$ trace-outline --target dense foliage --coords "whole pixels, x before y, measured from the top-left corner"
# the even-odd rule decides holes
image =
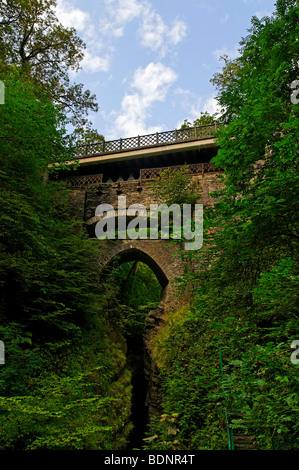
[[[252,29],[240,45],[240,57],[235,61],[226,60],[224,70],[213,78],[219,92],[223,126],[217,136],[220,150],[214,159],[216,166],[224,168],[223,189],[214,195],[215,205],[204,213],[204,247],[198,252],[189,252],[190,267],[180,281],[194,294],[178,310],[171,312],[152,344],[154,359],[161,375],[164,414],[153,420],[144,448],[157,449],[227,449],[227,431],[252,436],[254,448],[298,449],[298,364],[291,363],[291,342],[298,339],[298,107],[292,102],[290,85],[298,76],[298,7],[295,0],[278,0],[275,13],[271,18],[252,19]],[[0,338],[5,344],[5,365],[0,365],[0,449],[124,449],[136,444],[131,437],[133,388],[143,375],[143,332],[145,315],[160,301],[161,287],[150,269],[139,261],[111,266],[107,277],[100,276],[96,261],[101,248],[99,240],[90,240],[80,224],[69,215],[68,190],[64,185],[46,177],[55,162],[62,166],[73,157],[65,131],[66,118],[49,90],[44,93],[39,75],[38,53],[33,61],[29,45],[39,44],[43,20],[49,37],[76,38],[74,31],[62,31],[56,22],[50,24],[51,12],[44,16],[42,7],[54,6],[54,1],[34,0],[28,3],[19,0],[2,3],[0,24],[5,32],[6,44],[1,43],[1,80],[5,82],[5,105],[0,107],[0,227]],[[195,203],[200,195],[184,168],[181,172],[166,171],[153,187],[154,196],[169,204]],[[58,66],[64,56],[66,66],[75,65],[81,56],[81,41],[74,43],[75,56],[68,60],[68,51],[51,49],[55,42],[49,45],[49,71],[57,83],[67,70]],[[33,18],[38,23],[32,38],[19,57],[18,38]],[[98,136],[92,129],[78,126],[79,141],[88,143]],[[203,113],[200,123],[214,121]],[[21,5],[21,14],[15,13]]]
[[[8,66],[17,66],[25,79],[29,78],[39,87],[41,94],[45,94],[63,110],[69,117],[73,125],[80,128],[86,124],[86,116],[89,111],[97,111],[98,107],[95,96],[91,94],[89,90],[84,90],[82,83],[73,83],[70,78],[69,71],[77,71],[84,56],[85,45],[74,28],[66,28],[59,21],[56,14],[57,0],[8,0],[0,2],[0,70]]]
[[[123,446],[130,429],[130,373],[126,367],[125,342],[117,330],[113,331],[102,309],[98,289],[99,281],[97,269],[93,261],[97,254],[77,222],[69,217],[68,194],[63,185],[53,182],[43,183],[49,164],[68,159],[70,155],[66,148],[63,130],[63,118],[48,99],[36,99],[36,87],[20,78],[19,72],[12,70],[5,75],[6,103],[1,108],[1,252],[0,263],[1,277],[0,334],[6,350],[6,364],[1,368],[0,385],[0,408],[1,418],[0,447],[5,449],[106,448]]]
[[[216,115],[211,115],[206,111],[207,112],[202,112],[200,113],[200,117],[196,119],[192,123],[186,119],[185,119],[183,124],[181,125],[181,129],[187,129],[193,127],[207,126],[213,124],[217,122],[216,113],[214,114]]]
[[[236,437],[241,433],[254,436],[254,448],[298,449],[298,365],[291,362],[291,343],[299,336],[298,307],[298,109],[292,102],[290,85],[298,76],[298,7],[296,1],[278,0],[274,16],[260,20],[253,18],[250,33],[240,44],[240,54],[235,67],[228,63],[229,71],[217,75],[216,80],[220,88],[219,101],[223,109],[222,120],[225,124],[217,135],[220,150],[214,160],[216,166],[224,168],[223,190],[215,194],[216,202],[212,210],[205,211],[204,248],[197,255],[198,268],[192,277],[188,277],[194,287],[194,298],[190,305],[170,316],[169,322],[155,340],[155,355],[163,376],[165,414],[153,428],[149,440],[151,448],[169,448],[218,449],[227,448],[226,428],[233,429]]]
[[[159,299],[160,288],[151,271],[140,266],[136,275],[137,266],[119,267],[107,283],[100,279],[96,261],[99,254],[99,243],[93,244],[87,237],[80,224],[69,215],[68,191],[63,184],[45,178],[50,164],[60,162],[61,167],[71,156],[63,129],[64,117],[47,97],[41,98],[40,91],[29,81],[25,81],[18,70],[10,69],[3,78],[6,86],[5,106],[0,107],[1,135],[1,221],[0,277],[1,281],[0,336],[5,345],[5,364],[0,371],[0,412],[1,418],[0,449],[118,449],[126,446],[132,429],[131,416],[132,375],[134,362],[127,359],[127,339],[132,338],[142,344],[142,327],[146,313]],[[141,296],[132,296],[132,289],[137,289]],[[145,295],[145,285],[149,288],[150,298]]]

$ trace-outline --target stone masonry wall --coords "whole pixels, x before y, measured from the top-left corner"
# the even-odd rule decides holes
[[[163,288],[163,295],[160,303],[157,308],[149,313],[145,323],[144,343],[145,347],[145,374],[148,384],[147,403],[150,417],[160,413],[160,397],[159,372],[153,364],[151,350],[151,341],[164,322],[166,312],[178,306],[183,300],[177,295],[173,281],[183,273],[185,268],[184,253],[181,246],[177,244],[170,246],[168,240],[134,240],[100,241],[95,239],[99,244],[99,252],[98,261],[100,266],[104,268],[118,255],[127,260],[131,257],[147,263],[154,271]],[[95,211],[97,206],[104,203],[111,204],[117,210],[118,196],[126,196],[127,207],[137,203],[142,204],[148,209],[151,203],[156,203],[152,196],[149,182],[129,181],[117,183],[95,185],[89,188],[72,190],[70,207],[74,216],[85,222],[89,235],[94,238],[94,229],[96,222]],[[213,203],[210,193],[221,188],[217,172],[193,176],[199,181],[201,188],[201,196],[197,202],[203,204],[205,209]]]

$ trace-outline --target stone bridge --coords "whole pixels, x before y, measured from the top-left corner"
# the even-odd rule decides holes
[[[162,300],[166,302],[170,300],[170,292],[173,282],[183,274],[185,265],[183,257],[183,253],[179,245],[175,245],[169,246],[169,241],[165,240],[149,240],[105,240],[100,242],[99,264],[104,270],[110,267],[116,259],[118,264],[131,261],[139,261],[148,265],[154,273],[162,288]]]
[[[63,179],[67,178],[72,188],[70,205],[74,214],[85,223],[89,236],[99,244],[98,261],[104,272],[115,261],[122,263],[129,261],[140,261],[147,264],[155,274],[162,288],[161,302],[155,310],[151,311],[146,319],[144,339],[146,353],[145,364],[145,372],[148,383],[147,403],[150,415],[159,413],[159,385],[158,372],[151,358],[151,341],[165,320],[165,313],[182,301],[181,295],[176,295],[175,280],[183,274],[185,268],[184,251],[181,244],[172,244],[167,240],[98,240],[95,236],[95,226],[98,219],[95,215],[96,207],[101,204],[109,204],[116,209],[119,195],[126,196],[126,206],[138,203],[148,208],[154,202],[150,182],[158,176],[164,168],[178,168],[187,163],[193,178],[197,180],[202,193],[197,202],[203,204],[204,209],[214,203],[209,193],[221,188],[218,176],[221,170],[214,167],[209,161],[217,152],[217,146],[213,137],[214,126],[204,126],[203,129],[188,130],[188,133],[173,131],[159,135],[146,136],[103,143],[103,142],[79,149],[79,169],[70,177],[69,172],[60,174]]]

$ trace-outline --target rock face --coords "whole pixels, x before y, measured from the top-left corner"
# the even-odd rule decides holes
[[[164,305],[162,304],[149,313],[145,321],[144,342],[145,351],[144,366],[145,377],[148,385],[147,390],[146,404],[148,411],[148,415],[149,421],[152,416],[160,415],[162,413],[161,406],[161,392],[159,376],[159,370],[152,359],[151,342],[163,322],[164,310]]]
[[[134,180],[109,184],[96,184],[88,188],[74,189],[71,194],[70,208],[74,216],[85,223],[89,236],[95,239],[95,243],[99,243],[98,263],[104,271],[117,257],[119,263],[136,260],[144,262],[152,269],[161,285],[163,291],[161,301],[157,308],[149,313],[145,322],[144,342],[145,352],[145,375],[148,385],[146,402],[148,407],[149,417],[160,414],[161,392],[159,378],[159,372],[152,359],[151,341],[165,321],[165,314],[170,310],[178,306],[178,301],[183,302],[176,295],[174,285],[175,279],[180,277],[184,273],[185,265],[183,245],[177,244],[170,245],[169,240],[111,240],[99,241],[95,236],[95,226],[98,220],[95,216],[96,207],[101,204],[110,204],[117,211],[119,196],[126,196],[126,206],[128,207],[132,204],[142,204],[148,209],[151,204],[155,203],[148,182],[142,182]],[[216,172],[199,175],[192,178],[199,178],[202,190],[198,203],[204,204],[204,208],[213,204],[210,193],[221,188]]]

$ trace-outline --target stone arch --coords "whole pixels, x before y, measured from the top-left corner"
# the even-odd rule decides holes
[[[138,248],[128,247],[116,254],[106,265],[107,270],[113,263],[117,258],[117,264],[121,264],[132,261],[139,261],[144,263],[151,268],[162,288],[163,289],[168,285],[169,281],[162,268],[150,255],[143,251]]]
[[[175,244],[170,248],[168,240],[106,240],[101,242],[98,261],[104,272],[112,265],[114,260],[118,258],[119,263],[123,263],[129,261],[141,261],[148,265],[152,270],[156,276],[162,288],[162,301],[169,305],[174,298],[172,282],[182,274],[184,269],[184,263],[182,259],[179,255],[179,249]]]

